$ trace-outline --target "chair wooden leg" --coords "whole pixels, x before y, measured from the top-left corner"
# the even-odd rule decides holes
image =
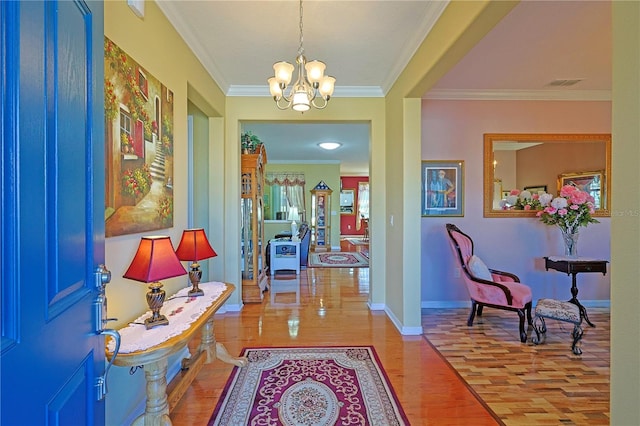
[[[531,315],[532,309],[532,302],[530,302],[525,305],[525,310],[527,314],[527,317],[528,325],[532,325],[533,324],[532,319],[532,313]]]
[[[524,328],[525,318],[526,314],[524,309],[519,309],[517,310],[519,317],[519,325],[520,339],[523,344],[527,341],[527,335]]]
[[[477,302],[474,300],[472,300],[471,309],[469,317],[467,323],[468,326],[472,326],[475,317],[477,305]],[[482,305],[481,304],[478,308],[478,310],[481,310]]]
[[[478,304],[477,312],[477,316],[479,317],[482,316],[483,310],[484,305],[480,304]]]

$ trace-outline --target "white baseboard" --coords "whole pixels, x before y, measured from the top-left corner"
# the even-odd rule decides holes
[[[466,308],[471,308],[471,303],[469,299],[464,301],[421,301],[421,309],[443,309]],[[584,306],[588,308],[610,308],[610,300],[580,300],[580,303]]]

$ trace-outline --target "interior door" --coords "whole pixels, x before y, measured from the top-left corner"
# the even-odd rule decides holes
[[[2,338],[1,347],[1,425],[104,425],[104,390],[99,379],[104,373],[104,338],[101,334],[100,293],[108,277],[96,273],[98,266],[104,262],[104,205],[103,32],[103,2],[71,1],[0,1],[2,124],[0,261]]]

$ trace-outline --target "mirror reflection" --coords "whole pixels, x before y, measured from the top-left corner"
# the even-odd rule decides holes
[[[535,211],[518,210],[509,203],[509,194],[513,189],[526,190],[535,193],[542,191],[557,196],[562,185],[570,184],[590,193],[594,197],[596,204],[596,212],[594,216],[609,216],[610,196],[611,136],[607,134],[484,134],[484,217],[535,216]]]
[[[344,215],[351,215],[355,214],[354,207],[354,189],[342,189],[340,192],[340,213]]]

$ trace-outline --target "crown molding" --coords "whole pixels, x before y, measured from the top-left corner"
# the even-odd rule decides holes
[[[422,99],[441,100],[528,100],[553,101],[611,101],[611,91],[607,90],[478,90],[437,89],[427,92]]]
[[[332,98],[339,97],[384,97],[384,94],[382,90],[379,86],[337,86],[334,91]],[[268,85],[231,85],[226,94],[231,97],[271,97],[269,90]]]

